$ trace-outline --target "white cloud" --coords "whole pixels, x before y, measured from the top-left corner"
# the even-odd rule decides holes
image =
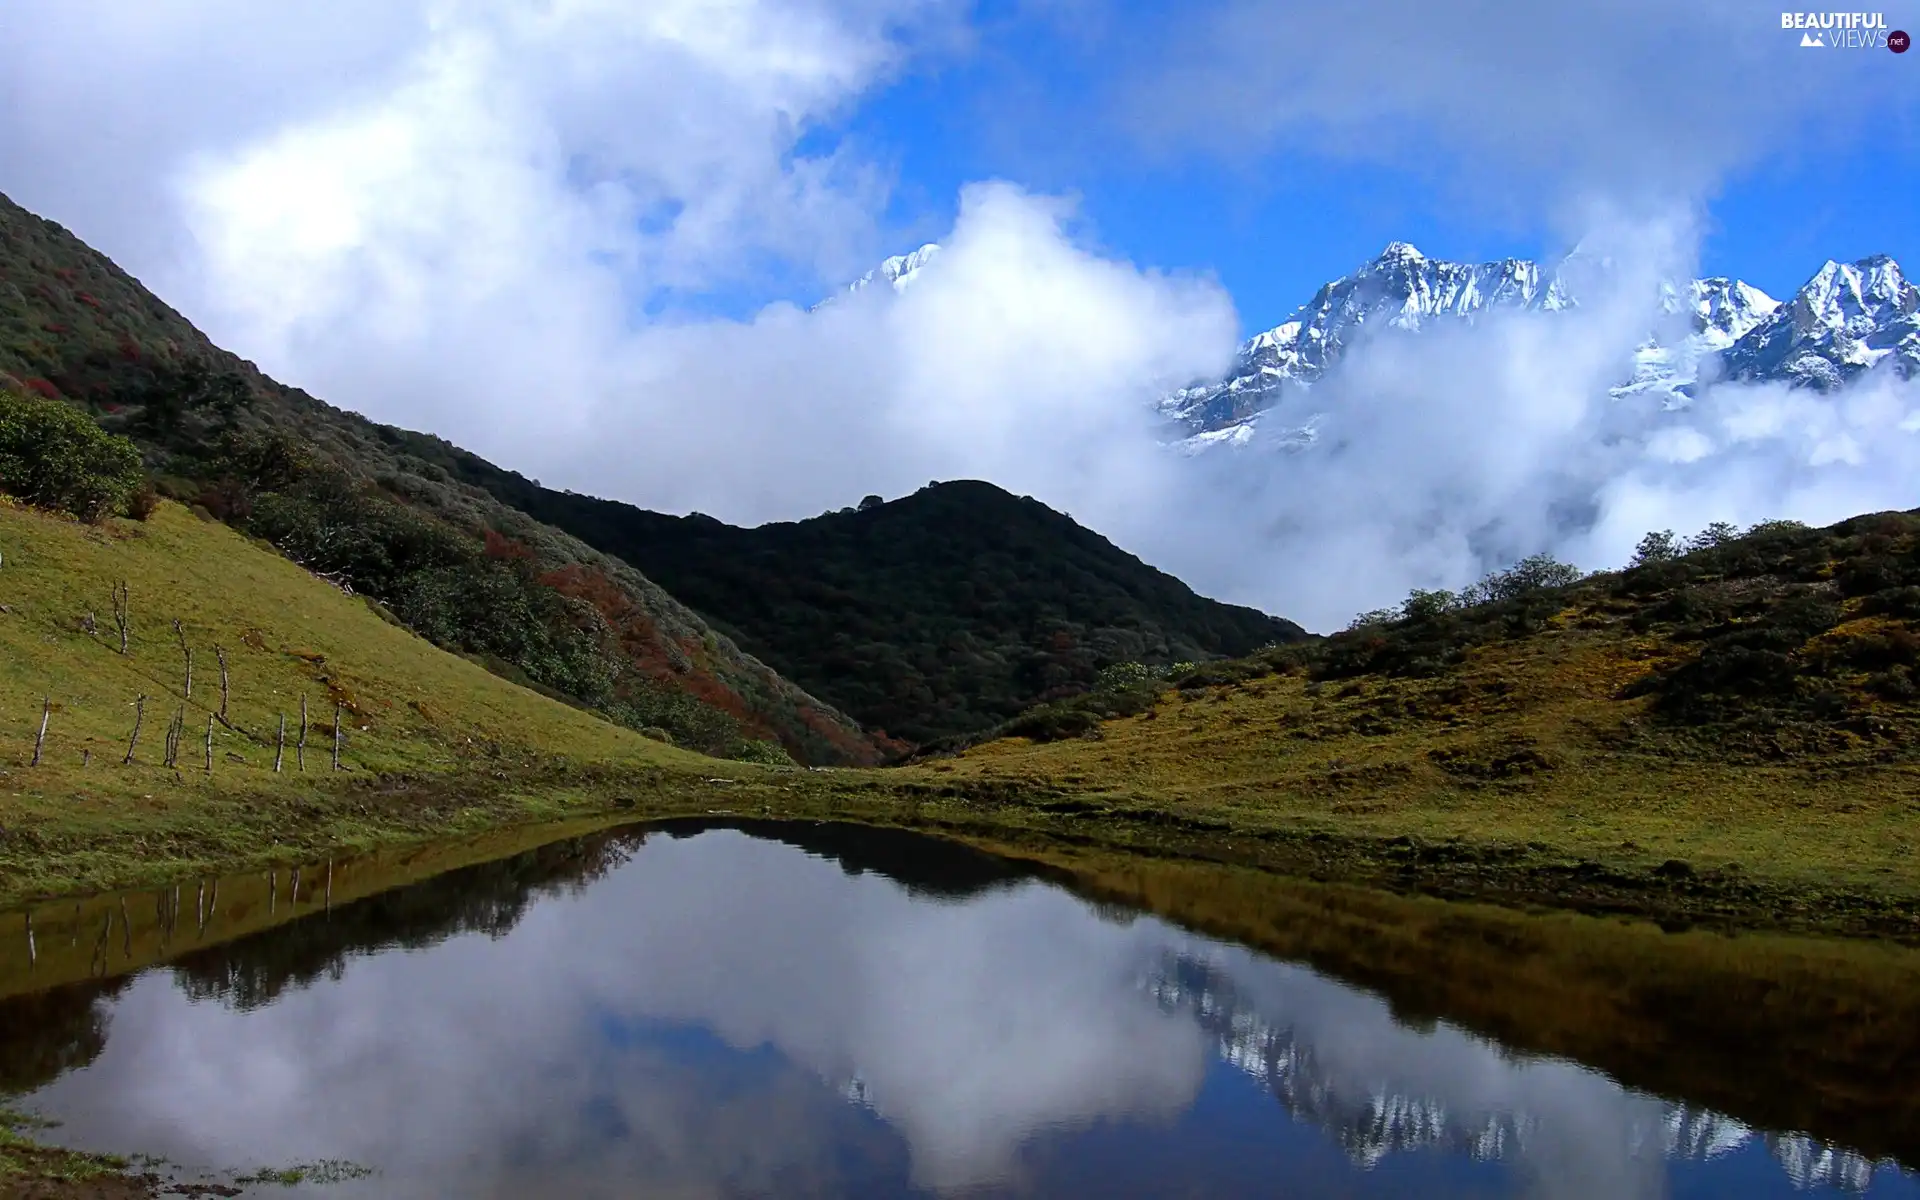
[[[105,0],[23,0],[9,14],[29,50],[0,84],[0,184],[115,254],[224,342],[288,381],[381,420],[434,431],[554,485],[743,522],[793,518],[950,477],[982,477],[1053,504],[1205,591],[1326,627],[1420,585],[1463,584],[1497,559],[1551,547],[1595,566],[1619,561],[1644,526],[1783,515],[1811,518],[1900,503],[1913,403],[1899,388],[1844,398],[1732,390],[1686,414],[1652,414],[1605,397],[1646,325],[1644,283],[1689,270],[1696,206],[1728,169],[1780,143],[1839,62],[1787,47],[1769,20],[1720,0],[1682,12],[1646,2],[1484,10],[1481,26],[1429,4],[1275,12],[1251,0],[1204,9],[1147,64],[1119,60],[1113,84],[1148,99],[1135,125],[1255,159],[1268,147],[1348,148],[1418,170],[1474,173],[1554,210],[1623,272],[1575,318],[1520,318],[1360,354],[1320,395],[1330,413],[1312,454],[1177,461],[1156,449],[1145,406],[1158,384],[1206,375],[1225,363],[1235,326],[1229,298],[1207,280],[1163,276],[1105,252],[1066,200],[1002,181],[967,186],[938,263],[902,296],[877,288],[814,312],[779,303],[739,319],[701,316],[698,300],[763,290],[772,274],[802,292],[857,273],[894,244],[885,167],[807,137],[915,65],[965,46],[967,11],[955,0],[670,0],[638,6],[603,0],[437,0],[358,7],[167,0],[131,18]],[[1101,123],[1098,114],[1041,114],[1071,137]],[[1077,21],[1095,39],[1127,33],[1128,21]],[[1872,99],[1885,74],[1855,73],[1849,95]]]

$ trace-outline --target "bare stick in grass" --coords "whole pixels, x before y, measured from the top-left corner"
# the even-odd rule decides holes
[[[336,771],[340,770],[340,758],[342,739],[341,715],[342,707],[341,703],[336,700],[334,715],[333,726],[332,769]]]
[[[124,580],[116,584],[111,594],[114,620],[118,629],[120,642],[119,652],[124,656],[128,654],[128,646],[130,626],[129,587]]]
[[[39,727],[32,759],[30,766],[38,767],[42,760],[44,745],[50,717],[51,704],[50,697],[46,697],[43,701],[43,715]]]
[[[304,693],[301,698],[300,723],[298,741],[296,747],[296,758],[298,769],[304,773],[304,751],[307,739],[308,725],[307,698]]]
[[[231,727],[228,708],[229,694],[229,680],[228,665],[223,648],[216,645],[214,649],[219,664],[221,688],[221,699],[218,717],[222,724]]]
[[[279,716],[275,761],[273,769],[275,773],[280,773],[282,769],[286,739],[286,715],[282,712]]]
[[[213,771],[214,762],[213,751],[214,717],[209,715],[205,736],[205,771],[210,776]]]
[[[136,717],[127,752],[123,761],[123,765],[132,765],[143,719],[146,696],[142,694],[136,699]]]
[[[181,621],[176,617],[173,622],[173,628],[182,651],[184,663],[183,698],[190,699],[192,686],[192,651],[185,636]]]

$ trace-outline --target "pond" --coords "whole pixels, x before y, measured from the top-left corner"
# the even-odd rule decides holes
[[[314,1188],[340,1196],[848,1196],[1755,1197],[1821,1194],[1920,1197],[1884,1130],[1848,1146],[1845,1100],[1827,1130],[1769,1129],[1681,1096],[1638,1090],[1583,1062],[1514,1046],[1336,977],[1072,888],[1061,874],[913,834],[835,824],[679,825],[597,831],[351,899],[346,864],[90,902],[46,905],[8,916],[0,984],[0,1085],[61,1125],[50,1137],[81,1148],[160,1155],[186,1173],[326,1162],[353,1164]],[[1712,1095],[1772,1104],[1784,1082],[1759,1046],[1750,1083],[1728,1070]],[[1886,1057],[1849,1026],[1832,1030],[1844,1053]]]

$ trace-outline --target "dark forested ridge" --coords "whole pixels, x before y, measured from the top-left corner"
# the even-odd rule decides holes
[[[876,763],[893,750],[740,649],[640,572],[408,452],[409,445],[444,444],[382,426],[277,382],[216,345],[132,277],[69,232],[0,197],[0,388],[29,419],[34,401],[66,401],[114,433],[133,439],[158,490],[266,540],[311,571],[381,602],[415,631],[516,680],[638,728],[657,729],[683,745],[711,753],[747,757],[769,752],[772,739],[804,762]]]
[[[1104,666],[1130,661],[1161,665],[1245,654],[1263,645],[1302,638],[1300,626],[1255,610],[1210,600],[1040,502],[974,480],[938,483],[891,502],[868,502],[805,520],[741,528],[698,514],[680,518],[579,494],[553,491],[431,438],[408,440],[408,453],[437,463],[452,475],[643,570],[762,660],[870,727],[917,743],[989,729],[1035,703],[1085,690]]]
[[[544,487],[431,436],[383,426],[282,385],[217,346],[118,267],[68,232],[0,198],[0,383],[18,394],[68,402],[137,445],[160,491],[240,527],[322,576],[377,599],[415,631],[518,680],[707,752],[751,756],[769,738],[806,762],[874,762],[912,742],[983,731],[1037,703],[1084,690],[1103,667],[1126,660],[1158,665],[1236,655],[1303,635],[1291,622],[1205,599],[1062,514],[984,483],[954,482],[806,520],[742,529],[700,516],[674,517]]]

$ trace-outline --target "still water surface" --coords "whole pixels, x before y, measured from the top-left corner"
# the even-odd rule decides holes
[[[1638,1093],[1572,1061],[1523,1057],[1445,1023],[1409,1028],[1379,998],[1308,970],[1075,895],[970,850],[841,826],[783,827],[775,837],[728,829],[604,833],[346,904],[321,905],[310,873],[297,920],[121,978],[82,982],[0,1003],[0,1081],[29,1088],[27,1105],[64,1122],[59,1140],[88,1148],[157,1154],[193,1170],[347,1159],[377,1174],[327,1186],[327,1194],[406,1197],[817,1196],[1782,1197],[1814,1194],[1920,1197],[1913,1175],[1804,1135],[1758,1130],[1678,1101]]]

